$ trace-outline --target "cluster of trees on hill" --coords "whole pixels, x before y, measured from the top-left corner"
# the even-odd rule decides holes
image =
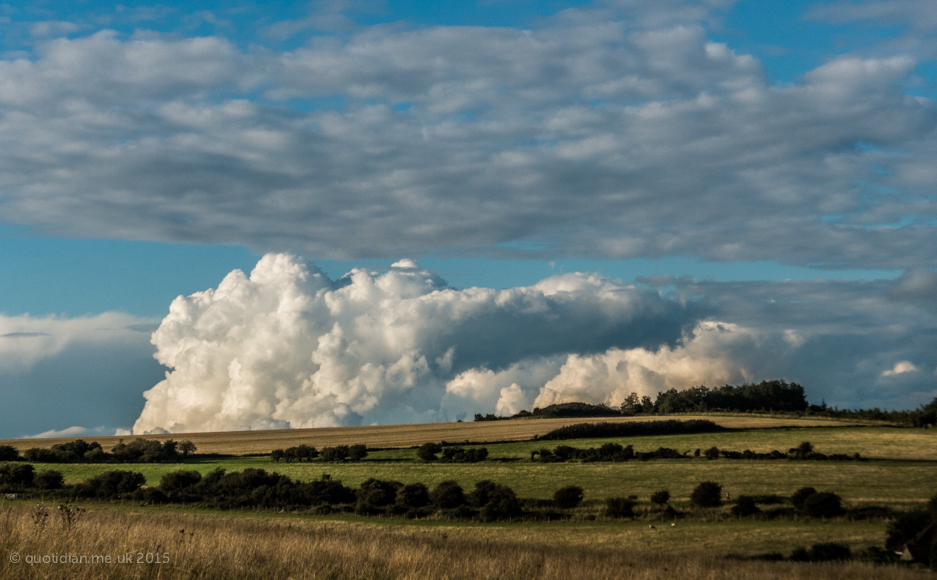
[[[350,445],[340,445],[332,447],[325,447],[320,451],[313,446],[302,444],[301,445],[283,449],[274,449],[271,453],[271,459],[275,462],[285,461],[289,463],[293,461],[302,462],[308,462],[318,458],[323,462],[359,461],[368,455],[366,446],[362,444]]]
[[[11,446],[0,446],[0,461],[27,461],[35,463],[146,463],[179,461],[198,450],[195,444],[188,440],[177,442],[171,439],[161,442],[154,440],[136,439],[127,444],[121,440],[108,454],[98,442],[89,442],[79,439],[45,448],[33,447],[24,451],[21,456],[18,450]]]
[[[710,389],[704,386],[695,387],[682,391],[674,389],[659,393],[655,402],[646,396],[640,399],[636,393],[629,395],[622,403],[620,413],[625,416],[648,414],[692,413],[714,411],[753,412],[804,412],[809,408],[804,389],[801,385],[780,380],[772,380],[759,383],[736,386],[727,385]]]
[[[639,397],[638,393],[631,393],[621,404],[620,409],[578,402],[553,405],[543,408],[535,408],[532,413],[524,410],[510,417],[498,417],[492,414],[475,414],[475,421],[489,421],[524,418],[604,417],[716,412],[793,413],[815,416],[889,421],[921,427],[937,427],[937,397],[931,402],[912,411],[889,411],[876,408],[870,409],[846,410],[828,407],[824,401],[821,405],[808,404],[803,386],[780,379],[734,386],[728,385],[711,388],[700,386],[680,391],[673,389],[659,393],[655,400],[648,396]]]

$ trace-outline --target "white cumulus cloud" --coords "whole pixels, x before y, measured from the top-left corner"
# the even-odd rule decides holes
[[[611,347],[656,347],[680,338],[683,327],[693,319],[690,310],[651,292],[593,275],[573,274],[550,278],[530,287],[499,290],[476,288],[457,290],[411,261],[399,261],[384,274],[356,269],[336,283],[289,255],[271,254],[263,257],[248,277],[240,271],[231,272],[215,289],[176,299],[152,339],[159,362],[171,369],[164,380],[145,393],[147,402],[134,427],[134,434],[155,430],[186,431],[342,425],[366,423],[445,420],[493,405],[507,413],[527,404],[522,387],[502,379],[479,394],[472,385],[460,390],[459,383],[471,384],[471,377],[510,373],[533,375],[519,380],[529,389],[550,379],[556,365],[523,362],[552,359],[570,352],[602,352]]]

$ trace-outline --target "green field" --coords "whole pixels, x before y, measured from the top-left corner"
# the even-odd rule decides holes
[[[790,428],[758,429],[710,434],[557,441],[529,441],[487,445],[489,460],[476,464],[425,463],[417,459],[413,449],[396,449],[371,452],[364,461],[353,463],[275,463],[265,456],[189,460],[183,464],[90,465],[86,464],[36,464],[37,470],[56,469],[64,474],[68,483],[75,483],[111,469],[130,469],[145,474],[148,485],[156,485],[163,474],[180,469],[193,469],[203,473],[219,468],[235,471],[250,467],[275,471],[299,480],[318,479],[324,472],[352,487],[371,477],[432,485],[452,478],[468,489],[479,480],[489,479],[510,486],[523,498],[548,499],[560,486],[578,485],[584,488],[587,502],[618,496],[636,495],[643,501],[656,490],[669,489],[676,505],[687,503],[690,492],[702,480],[718,481],[730,495],[789,495],[799,487],[809,486],[838,493],[848,504],[861,505],[871,503],[898,507],[923,502],[937,492],[937,430],[845,426],[840,428]],[[711,447],[764,452],[776,449],[783,451],[809,440],[820,453],[859,453],[869,461],[762,461],[696,458],[619,463],[564,463],[546,464],[529,461],[531,450],[565,444],[585,448],[611,441],[634,446],[637,451],[651,451],[663,446],[685,451]]]

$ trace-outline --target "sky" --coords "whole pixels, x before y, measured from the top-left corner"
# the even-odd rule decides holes
[[[442,1],[336,0],[305,2],[9,2],[0,8],[0,437],[99,435],[457,420],[478,412],[503,414],[569,400],[617,405],[631,392],[653,396],[663,390],[781,378],[804,385],[809,401],[845,407],[915,408],[937,394],[937,4],[923,0],[790,1],[762,0]]]

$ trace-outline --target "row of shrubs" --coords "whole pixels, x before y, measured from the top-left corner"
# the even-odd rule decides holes
[[[186,458],[197,450],[195,444],[188,440],[179,441],[167,440],[162,442],[154,440],[135,439],[126,445],[122,440],[114,446],[110,453],[106,452],[98,442],[89,442],[80,439],[54,445],[50,448],[41,448],[37,447],[26,449],[22,454],[13,446],[0,446],[0,461],[27,461],[37,463],[139,463],[172,462]]]
[[[417,450],[416,454],[419,459],[428,462],[438,461],[444,463],[476,463],[484,460],[488,457],[488,452],[487,448],[472,448],[466,449],[460,446],[445,446],[435,443],[427,443],[420,446]],[[441,457],[437,456],[441,453]]]
[[[275,462],[284,461],[288,463],[293,461],[302,462],[309,462],[318,458],[322,461],[328,462],[359,461],[368,455],[366,446],[362,444],[350,445],[340,445],[332,447],[325,447],[320,451],[313,446],[303,444],[283,449],[274,449],[271,453],[271,459]]]
[[[680,452],[674,449],[662,447],[650,452],[635,452],[632,445],[625,446],[615,443],[606,443],[597,448],[582,449],[564,445],[558,446],[552,449],[543,448],[531,451],[531,460],[547,463],[575,460],[586,462],[622,462],[634,460],[646,461],[654,459],[678,459],[690,457],[690,451]],[[825,460],[863,460],[858,453],[851,456],[843,454],[825,455],[814,451],[810,442],[804,442],[800,446],[790,449],[786,454],[776,450],[769,453],[758,453],[747,450],[740,452],[711,447],[704,452],[697,448],[693,454],[694,457],[704,456],[711,461],[721,457],[731,459],[769,460],[782,459]]]

